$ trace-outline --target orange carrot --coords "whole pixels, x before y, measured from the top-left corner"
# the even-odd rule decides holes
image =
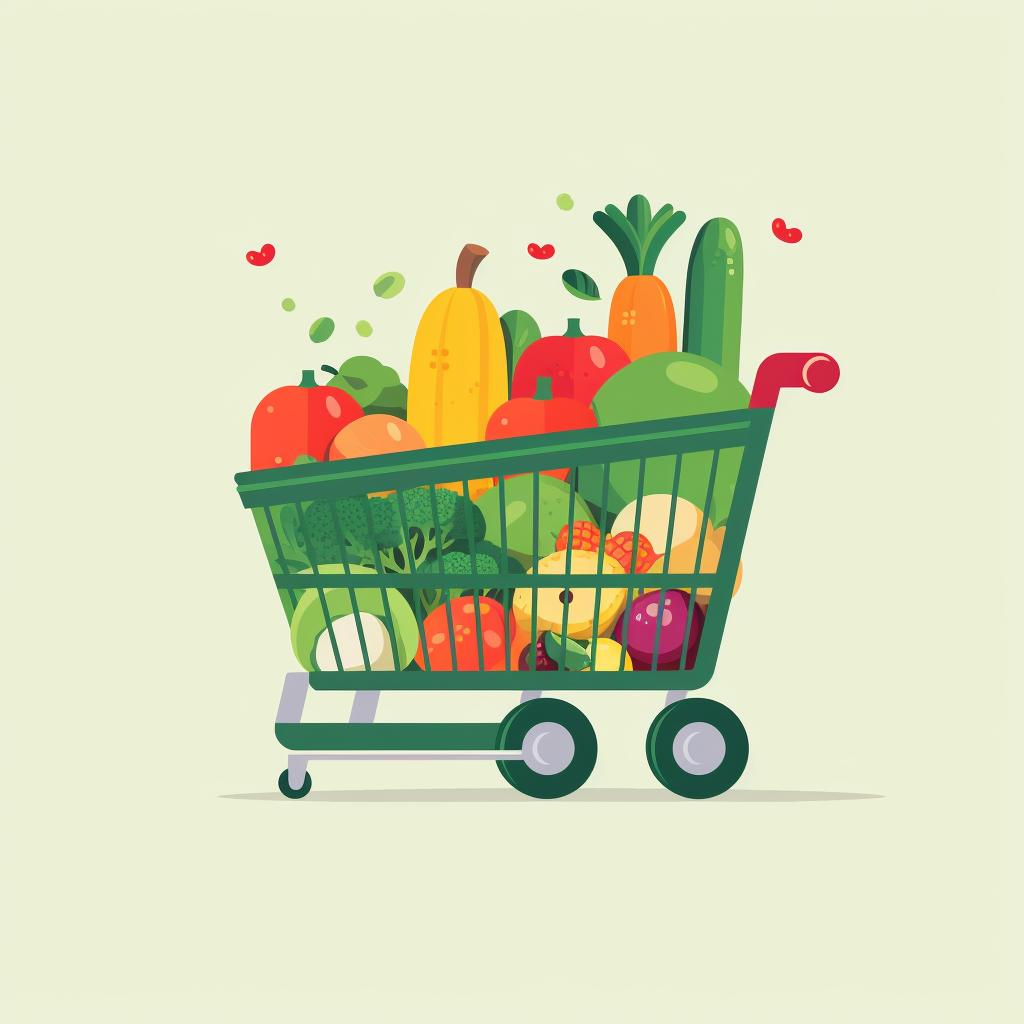
[[[653,273],[657,259],[668,238],[685,222],[685,214],[666,204],[653,217],[650,204],[644,196],[636,195],[629,200],[626,214],[612,204],[594,213],[593,219],[615,245],[623,259],[627,275],[617,287],[612,299],[607,336],[622,347],[631,360],[657,352],[671,352],[677,350],[677,331],[673,303],[665,283]]]

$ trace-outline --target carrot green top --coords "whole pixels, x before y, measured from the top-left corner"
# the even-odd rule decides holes
[[[613,242],[624,260],[627,276],[653,275],[657,259],[664,245],[674,232],[684,223],[686,215],[683,211],[675,211],[669,203],[662,207],[652,216],[651,205],[643,195],[635,195],[629,200],[625,214],[617,207],[610,204],[602,211],[596,211],[593,216],[595,222]]]

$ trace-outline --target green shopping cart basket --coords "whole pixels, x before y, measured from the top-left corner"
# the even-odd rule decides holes
[[[570,794],[587,780],[596,762],[597,740],[588,719],[572,703],[542,696],[543,691],[666,690],[668,699],[647,732],[647,760],[665,788],[692,799],[718,795],[735,784],[747,764],[748,738],[736,714],[716,701],[686,696],[710,682],[716,664],[776,401],[783,386],[828,392],[840,377],[837,361],[824,353],[778,353],[760,364],[748,409],[244,473],[235,477],[243,505],[253,513],[281,602],[296,635],[308,621],[320,639],[314,665],[286,676],[276,722],[276,738],[290,753],[278,787],[287,797],[300,798],[311,790],[310,759],[493,759],[507,782],[525,794],[546,799]],[[610,595],[627,612],[638,595],[649,594],[655,625],[649,670],[624,671],[632,614],[621,615],[619,664],[600,668],[595,657],[575,672],[567,655],[541,671],[538,656],[523,658],[514,651],[515,607],[522,609],[516,645],[531,653],[538,649],[538,603],[561,610],[560,638],[570,637],[570,604],[594,609],[582,636],[574,609],[575,635],[595,652],[599,635],[599,610]],[[666,557],[660,571],[637,572],[638,544],[626,572],[604,557],[614,513],[635,501],[633,533],[639,532],[644,499],[655,493],[686,498],[703,510],[693,563],[681,572]],[[500,723],[376,722],[377,702],[383,690],[520,690],[521,700]],[[569,544],[557,571],[537,567],[556,527],[595,518],[600,548],[583,573],[580,554]],[[458,502],[466,526],[441,523],[453,490],[469,495],[480,480],[491,480],[497,520],[482,541],[472,502]],[[348,722],[302,722],[309,689],[354,692]],[[524,559],[509,554],[509,534],[517,507],[509,496],[526,489],[533,545]],[[660,658],[667,601],[686,610],[682,643]],[[564,507],[541,509],[542,473],[567,470]],[[450,572],[442,536],[461,535],[469,572]],[[372,496],[393,494],[399,521],[385,528],[375,515]],[[725,520],[717,563],[705,566],[704,551],[710,529]],[[665,538],[650,538],[657,551],[672,552],[675,517],[669,514]],[[498,629],[485,629],[486,616],[498,608],[502,622]],[[419,518],[411,522],[409,495],[415,493]],[[429,564],[420,560],[426,545],[435,545]],[[378,534],[387,528],[399,534],[384,541]],[[366,520],[352,523],[353,508]]]

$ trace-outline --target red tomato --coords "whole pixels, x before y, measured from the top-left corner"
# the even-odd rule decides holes
[[[485,434],[486,440],[492,440],[596,427],[597,423],[595,415],[589,407],[571,398],[553,397],[551,378],[539,377],[533,397],[525,398],[512,398],[498,407],[490,417]],[[545,475],[549,475],[564,481],[568,478],[569,468],[541,471]]]
[[[319,461],[326,461],[331,443],[342,427],[364,415],[362,408],[353,397],[340,388],[316,385],[313,370],[305,370],[300,385],[280,387],[267,395],[254,412],[251,424],[251,469],[256,470],[293,465],[299,456],[307,455]]]
[[[568,329],[565,335],[543,337],[529,345],[519,358],[514,371],[510,393],[512,398],[529,398],[535,394],[538,378],[549,376],[552,380],[552,392],[555,397],[572,398],[588,406],[595,394],[607,379],[630,362],[629,357],[620,346],[606,337],[582,335],[578,318],[568,321]]]
[[[479,598],[480,622],[482,643],[478,644],[474,597],[453,598],[450,603],[454,638],[449,631],[447,609],[444,603],[428,615],[423,624],[431,671],[472,670],[501,670],[505,668],[505,635],[515,638],[515,619],[511,615],[506,619],[503,607],[497,600],[483,597]],[[415,660],[421,669],[427,670],[421,641]],[[483,663],[479,662],[481,645],[483,650]],[[452,659],[453,646],[455,653],[455,666]]]

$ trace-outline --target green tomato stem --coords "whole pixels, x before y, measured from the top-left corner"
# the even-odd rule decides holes
[[[534,396],[534,400],[553,400],[552,377],[538,377],[536,381],[536,386]]]

